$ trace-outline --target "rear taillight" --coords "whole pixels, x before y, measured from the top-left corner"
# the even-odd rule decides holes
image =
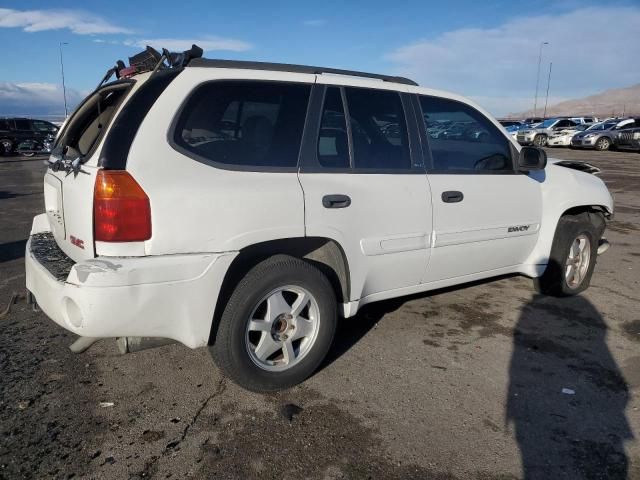
[[[149,199],[144,191],[128,172],[115,170],[100,170],[97,175],[94,192],[94,241],[115,242],[126,242],[143,241],[151,238],[151,216]]]

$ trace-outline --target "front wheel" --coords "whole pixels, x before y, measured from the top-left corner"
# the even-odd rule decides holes
[[[599,151],[604,151],[609,150],[609,149],[611,145],[611,141],[607,137],[603,137],[599,139],[598,139],[595,145],[595,149]]]
[[[543,147],[547,145],[547,136],[545,135],[536,135],[533,142],[535,146],[539,147]]]
[[[570,296],[581,292],[588,288],[595,266],[597,256],[598,242],[604,230],[604,220],[601,215],[593,213],[584,213],[577,215],[566,215],[560,218],[553,243],[548,265],[543,275],[535,280],[535,286],[540,293],[555,296]]]
[[[261,392],[285,389],[302,382],[316,370],[326,355],[332,343],[337,321],[337,303],[333,288],[323,273],[310,263],[285,255],[277,255],[260,263],[250,270],[233,292],[222,314],[212,352],[214,359],[221,370],[236,383],[249,390]]]

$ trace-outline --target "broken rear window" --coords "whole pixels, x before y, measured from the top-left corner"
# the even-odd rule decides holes
[[[64,130],[57,141],[56,146],[66,147],[65,157],[69,158],[78,156],[85,157],[92,153],[110,124],[114,114],[132,86],[132,82],[122,82],[104,87],[94,93],[84,101],[72,115]]]

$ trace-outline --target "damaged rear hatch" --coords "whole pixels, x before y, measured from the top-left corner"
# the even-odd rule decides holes
[[[72,260],[79,261],[95,256],[93,236],[93,199],[96,176],[99,169],[98,160],[101,144],[116,114],[127,98],[139,83],[131,79],[117,81],[99,88],[85,99],[68,120],[57,139],[51,155],[47,162],[49,167],[44,178],[45,209],[53,235],[58,245]]]

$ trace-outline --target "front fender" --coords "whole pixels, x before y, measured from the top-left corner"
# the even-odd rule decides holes
[[[542,220],[537,244],[527,260],[524,273],[533,276],[537,276],[541,274],[548,262],[558,221],[565,212],[571,209],[581,207],[600,207],[610,214],[615,210],[612,196],[604,183],[598,176],[549,163],[544,172],[544,178],[540,180],[541,185],[542,211]]]

